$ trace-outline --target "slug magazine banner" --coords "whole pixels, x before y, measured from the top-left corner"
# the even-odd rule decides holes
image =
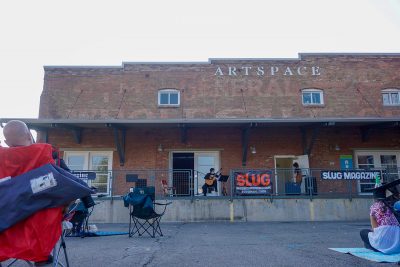
[[[380,171],[373,171],[353,170],[349,170],[347,171],[321,171],[321,179],[326,180],[365,180],[376,179],[377,176],[380,176]]]
[[[237,195],[268,195],[272,194],[272,183],[271,179],[272,175],[272,172],[267,170],[252,170],[248,171],[242,171],[234,172],[235,190]]]

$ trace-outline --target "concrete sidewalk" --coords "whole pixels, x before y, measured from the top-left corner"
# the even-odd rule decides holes
[[[81,238],[71,237],[67,238],[67,245],[71,266],[75,267],[130,266],[202,266],[303,266],[341,266],[396,266],[392,264],[375,263],[348,255],[335,252],[328,249],[330,247],[362,247],[362,242],[359,236],[359,230],[369,227],[369,222],[319,222],[315,223],[305,222],[284,223],[274,222],[228,223],[218,222],[216,223],[191,223],[187,224],[163,223],[162,228],[165,236],[153,239],[147,236],[130,238],[126,235],[122,236],[91,237]],[[127,231],[127,224],[97,224],[99,231]],[[21,262],[15,266],[27,266]]]

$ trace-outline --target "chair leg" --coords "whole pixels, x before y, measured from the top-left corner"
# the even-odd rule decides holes
[[[5,267],[9,267],[12,266],[16,261],[17,263],[18,259],[14,259],[10,262],[12,263],[10,263]],[[25,262],[29,265],[27,266],[34,267],[34,264],[32,262],[25,260]],[[2,267],[2,265],[0,262],[0,267]]]
[[[129,232],[129,238],[132,237],[132,233],[131,235],[132,229],[131,231],[132,223],[132,216],[131,205],[129,209],[130,210],[129,217],[130,218],[129,223],[129,229],[128,234]]]
[[[60,239],[60,243],[57,250],[55,247],[53,250],[53,258],[54,256],[53,263],[53,267],[57,267],[59,265],[63,267],[69,267],[69,261],[67,253],[65,240],[64,237],[66,232],[64,229]],[[62,249],[64,253],[65,263],[67,265],[65,265],[59,261],[59,257],[61,252],[61,248]]]
[[[18,259],[13,259],[15,260],[11,260],[13,261],[6,266],[7,267],[12,266],[17,260]]]
[[[157,233],[161,236],[163,236],[163,234],[161,230],[160,223],[161,217],[159,217],[155,219],[155,225],[156,223],[155,229],[156,233]]]

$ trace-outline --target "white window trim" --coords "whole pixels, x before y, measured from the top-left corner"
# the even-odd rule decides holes
[[[397,166],[400,166],[400,150],[356,150],[354,154],[355,166],[356,170],[358,167],[358,156],[363,156],[369,155],[373,156],[374,160],[374,168],[381,169],[382,167],[379,157],[382,155],[396,155],[397,161]],[[357,181],[358,194],[361,195],[372,195],[372,193],[361,192],[360,180]],[[371,187],[375,186],[373,185],[375,184],[371,183]]]
[[[176,89],[162,89],[158,91],[158,106],[161,107],[179,107],[180,105],[180,91]],[[178,104],[161,104],[161,94],[164,93],[169,93],[167,94],[173,93],[177,93],[178,97]]]
[[[385,104],[383,101],[383,95],[386,94],[397,93],[399,98],[400,98],[400,89],[394,88],[389,88],[381,90],[382,100],[383,107],[384,106],[400,106],[400,100],[399,103],[392,103],[392,99],[389,95],[389,104]]]
[[[84,150],[86,151],[78,150],[64,150],[63,159],[67,159],[68,155],[80,155],[84,156],[85,160],[84,165],[84,170],[78,170],[81,171],[92,171],[92,165],[90,159],[90,155],[107,155],[109,159],[108,166],[108,173],[109,175],[107,183],[107,194],[110,194],[111,190],[111,176],[113,161],[113,151],[109,151],[89,150]],[[88,182],[89,186],[91,183],[89,180]]]
[[[324,105],[324,92],[322,91],[324,90],[311,88],[301,89],[301,94],[302,104],[305,106],[320,106]],[[320,97],[321,101],[320,103],[304,103],[303,93],[320,93]]]

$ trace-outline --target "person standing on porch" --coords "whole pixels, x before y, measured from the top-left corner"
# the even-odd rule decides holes
[[[299,185],[301,190],[302,195],[304,192],[305,194],[305,185],[302,178],[302,171],[298,163],[299,162],[294,162],[293,165],[294,170],[293,175],[293,182]]]

